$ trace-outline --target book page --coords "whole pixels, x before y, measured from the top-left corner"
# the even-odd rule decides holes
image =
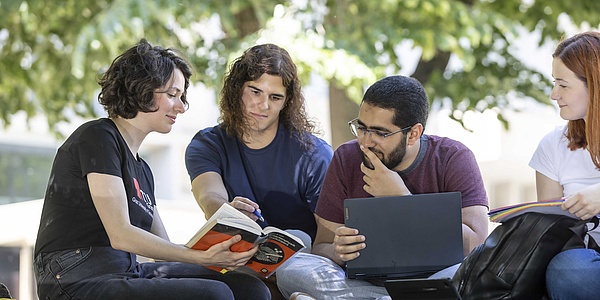
[[[260,236],[262,231],[261,227],[258,224],[241,212],[227,203],[224,203],[207,221],[199,230],[190,240],[185,246],[190,247],[195,244],[203,236],[217,224],[219,220],[229,220],[224,222],[232,226],[236,226],[245,230],[253,233],[256,235]]]
[[[258,236],[262,236],[263,234],[262,228],[254,221],[248,218],[249,219],[244,219],[228,217],[227,218],[223,218],[218,220],[218,223],[242,229],[252,233]],[[247,221],[249,220],[250,222]]]
[[[267,236],[268,238],[263,242],[259,243],[258,250],[252,258],[248,261],[247,266],[266,278],[273,274],[279,266],[293,256],[304,247],[301,241],[298,241],[296,237],[292,237],[289,233],[271,230]]]
[[[298,243],[304,247],[305,247],[302,240],[298,237],[297,237],[292,234],[273,226],[268,226],[263,229],[263,231],[265,235],[269,236],[271,233],[276,232],[280,234],[285,235],[290,238],[294,240],[295,240],[296,243]]]
[[[258,226],[260,228],[256,222],[255,222],[243,213],[229,204],[230,203],[224,203],[213,215],[209,220],[213,219],[214,218],[220,219],[227,218],[234,218],[247,220],[252,222]]]

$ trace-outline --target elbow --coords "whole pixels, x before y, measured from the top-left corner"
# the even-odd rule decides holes
[[[485,231],[482,227],[481,229],[472,231],[469,238],[469,250],[473,249],[484,242],[487,237],[488,233],[487,227],[486,226]]]
[[[479,228],[475,229],[463,224],[463,244],[464,254],[467,255],[475,248],[484,242],[488,235],[488,226],[482,226]]]
[[[478,233],[474,245],[475,243],[475,247],[485,242],[485,238],[486,239],[488,235],[488,231],[487,229],[485,230],[487,231]]]
[[[110,246],[114,249],[117,250],[126,251],[123,246],[122,243],[116,242],[111,240],[110,242]]]
[[[121,238],[117,237],[109,236],[110,245],[113,249],[118,250],[129,252],[130,252],[127,246],[127,244],[125,240]]]

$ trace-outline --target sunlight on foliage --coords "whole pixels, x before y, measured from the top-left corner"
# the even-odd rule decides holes
[[[22,111],[30,118],[44,113],[52,130],[74,117],[94,117],[93,103],[97,88],[96,80],[117,54],[144,37],[152,42],[181,49],[194,65],[195,73],[192,79],[219,90],[228,63],[244,49],[255,44],[269,41],[285,46],[297,62],[303,81],[307,82],[311,74],[317,74],[346,91],[349,99],[359,102],[364,88],[382,76],[407,72],[408,58],[413,59],[412,53],[418,53],[412,75],[424,84],[432,102],[449,107],[453,117],[459,122],[466,111],[479,111],[491,109],[498,112],[500,121],[505,121],[502,111],[518,109],[512,104],[515,98],[547,103],[551,83],[548,75],[534,69],[515,55],[514,44],[523,43],[523,36],[537,36],[537,46],[553,44],[562,36],[580,30],[597,28],[600,23],[600,1],[592,0],[571,1],[553,0],[540,1],[504,0],[384,0],[380,1],[280,0],[199,1],[185,0],[144,1],[140,0],[76,0],[54,1],[0,1],[0,123],[4,126],[10,124],[12,115]],[[408,40],[412,48],[407,54],[402,48]]]

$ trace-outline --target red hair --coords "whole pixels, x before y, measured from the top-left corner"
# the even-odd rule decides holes
[[[588,106],[585,120],[583,119],[569,121],[566,136],[569,142],[568,147],[572,150],[580,148],[587,148],[596,167],[600,170],[600,58],[600,32],[591,31],[578,34],[570,38],[561,41],[553,54],[553,58],[557,58],[561,60],[567,68],[573,72],[580,80],[584,82],[588,90]]]

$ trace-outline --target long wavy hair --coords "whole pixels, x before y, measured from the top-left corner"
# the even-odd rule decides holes
[[[553,58],[559,58],[565,65],[570,70],[582,81],[584,82],[588,90],[588,106],[586,114],[586,119],[572,120],[568,121],[566,136],[569,142],[568,147],[572,150],[580,148],[587,148],[596,167],[600,170],[600,58],[600,32],[589,31],[575,35],[560,42],[553,54]]]
[[[140,112],[153,112],[157,110],[154,100],[154,93],[156,89],[164,88],[171,79],[175,69],[180,69],[185,79],[184,89],[181,96],[181,100],[187,109],[188,104],[187,97],[187,90],[190,84],[190,79],[192,71],[189,63],[181,57],[181,53],[175,49],[151,45],[146,39],[141,39],[139,43],[115,58],[111,65],[98,82],[101,87],[101,91],[98,96],[98,100],[107,112],[109,117],[113,118],[118,116],[127,119],[134,118]]]
[[[230,69],[225,77],[220,102],[220,116],[219,121],[226,131],[228,135],[236,137],[240,140],[244,140],[244,133],[249,127],[249,121],[244,113],[244,107],[242,103],[242,91],[244,83],[256,80],[264,74],[282,77],[283,85],[286,89],[286,96],[284,108],[280,111],[279,120],[292,135],[296,135],[303,146],[309,147],[313,144],[308,134],[315,132],[315,124],[308,119],[305,107],[305,100],[301,90],[301,83],[297,73],[297,68],[286,50],[274,44],[262,44],[249,48],[231,64]]]

